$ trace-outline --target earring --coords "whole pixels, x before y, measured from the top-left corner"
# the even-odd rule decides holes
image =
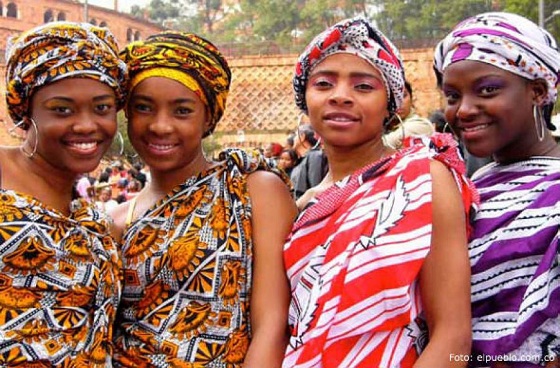
[[[121,157],[123,155],[125,146],[124,145],[124,139],[122,134],[119,130],[116,135],[116,137],[120,147],[118,151],[118,153]]]
[[[543,115],[542,110],[537,104],[533,105],[533,113],[536,131],[539,142],[543,142],[545,135],[545,123]]]
[[[26,118],[31,122],[31,126],[32,126],[35,132],[35,140],[33,148],[31,152],[27,152],[24,147],[25,143],[25,141],[20,147],[21,152],[27,157],[31,159],[33,157],[37,150],[38,144],[38,130],[36,122],[31,118]],[[19,123],[15,125],[17,126],[21,126],[23,120]]]

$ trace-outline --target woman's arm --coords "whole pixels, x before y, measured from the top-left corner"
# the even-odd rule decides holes
[[[433,234],[431,248],[420,273],[420,290],[423,307],[428,324],[430,340],[428,345],[415,364],[414,368],[465,367],[470,353],[471,341],[470,269],[467,246],[465,212],[459,191],[451,174],[443,164],[437,161],[431,161],[431,171],[433,182]]]
[[[251,309],[252,339],[243,367],[248,368],[273,368],[281,366],[287,344],[287,322],[290,297],[290,291],[283,260],[283,246],[290,231],[297,212],[296,206],[287,186],[274,173],[260,171],[250,175],[248,179],[248,187],[252,205],[253,218],[252,223],[254,260],[253,261],[253,284],[250,305]]]

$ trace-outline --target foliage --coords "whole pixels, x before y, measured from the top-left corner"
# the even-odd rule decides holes
[[[152,0],[148,7],[143,9],[134,4],[130,13],[135,16],[148,15],[150,19],[164,25],[199,34],[218,44],[270,42],[281,49],[291,46],[303,47],[317,34],[328,26],[342,19],[358,15],[363,15],[375,21],[381,30],[400,47],[429,47],[451,30],[453,26],[463,19],[481,12],[494,11],[506,11],[520,14],[538,22],[538,3],[534,0],[340,0],[164,0]],[[560,15],[549,19],[544,26],[558,39],[560,35]],[[560,8],[558,1],[544,0],[545,8],[544,14],[549,15]]]

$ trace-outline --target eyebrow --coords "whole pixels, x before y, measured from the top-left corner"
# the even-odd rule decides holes
[[[380,80],[382,80],[379,76],[371,73],[365,72],[360,72],[354,71],[356,72],[350,72],[350,77],[356,78],[357,77],[365,77],[372,78]],[[312,72],[310,76],[311,77],[318,75],[336,75],[340,74],[339,72],[331,70],[320,70],[318,71]]]
[[[172,101],[174,103],[196,103],[196,100],[191,98],[178,98]],[[141,99],[149,101],[153,101],[153,98],[145,95],[139,94],[133,94],[132,97],[134,99]]]
[[[56,100],[71,103],[76,102],[73,98],[61,96],[55,96],[45,100],[45,102]],[[113,99],[117,98],[113,95],[109,94],[106,95],[96,96],[92,100],[98,102],[96,101],[104,100],[109,98]]]

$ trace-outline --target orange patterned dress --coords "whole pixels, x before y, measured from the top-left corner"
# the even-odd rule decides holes
[[[252,247],[251,206],[247,185],[247,176],[257,170],[270,170],[263,157],[246,153],[240,150],[227,150],[220,155],[221,163],[180,185],[129,226],[123,238],[124,287],[122,304],[118,324],[117,352],[114,360],[117,367],[241,367],[251,339],[249,311],[252,273]]]
[[[0,190],[0,367],[111,367],[112,345],[112,328],[120,295],[119,262],[117,247],[109,234],[108,218],[83,200],[76,201],[70,215],[66,216],[29,196],[9,190]]]

